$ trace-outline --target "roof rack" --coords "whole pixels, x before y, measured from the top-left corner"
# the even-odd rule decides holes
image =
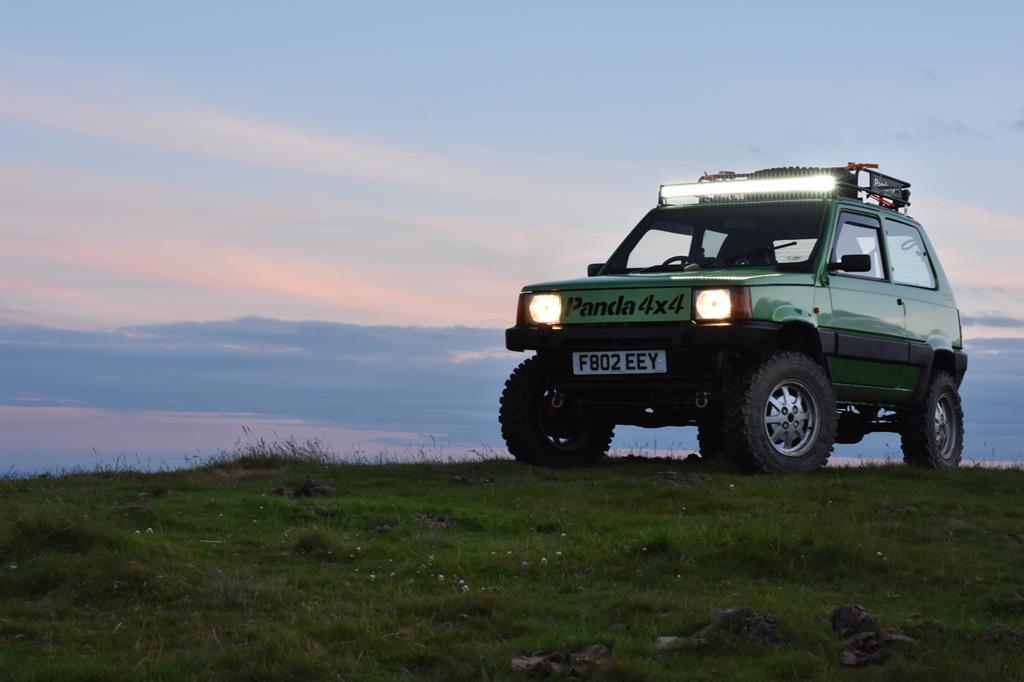
[[[846,172],[850,180],[848,184],[854,188],[858,194],[863,192],[866,198],[874,199],[881,206],[898,211],[902,209],[905,213],[910,204],[910,183],[877,172],[878,164],[858,163],[850,163],[838,170]],[[864,186],[859,185],[860,173],[868,175],[868,184]]]
[[[691,202],[712,203],[789,198],[814,198],[832,196],[874,201],[878,205],[892,210],[905,212],[910,203],[910,183],[877,172],[878,165],[867,163],[849,163],[844,166],[832,167],[798,167],[765,169],[741,174],[730,171],[721,171],[715,174],[706,173],[695,183],[662,185],[659,194],[659,206]]]

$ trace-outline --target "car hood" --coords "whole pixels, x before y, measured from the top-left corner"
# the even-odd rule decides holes
[[[673,287],[706,287],[776,285],[813,285],[814,275],[808,272],[785,272],[762,267],[758,268],[723,268],[684,272],[662,273],[639,273],[591,277],[535,283],[522,288],[524,292],[548,291],[574,291],[600,289],[619,289]]]

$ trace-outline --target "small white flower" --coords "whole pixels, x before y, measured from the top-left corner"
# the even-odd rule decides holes
[[[470,587],[467,585],[463,585],[462,588],[462,592],[468,592],[470,591]]]
[[[521,564],[522,567],[525,568],[529,566],[529,564],[527,561],[523,561]]]
[[[560,557],[562,556],[562,552],[560,551],[556,551],[555,554],[556,557]]]
[[[560,536],[560,537],[564,538],[568,536],[567,535],[565,532],[562,532]]]
[[[506,554],[507,556],[511,556],[512,555],[512,551],[507,551]]]
[[[372,581],[376,580],[376,575],[372,573],[369,575],[369,579]]]
[[[437,578],[439,582],[440,581],[444,581],[445,578],[443,574],[438,574]]]
[[[877,556],[883,556],[883,553],[881,551],[877,551],[879,552],[876,552]]]
[[[149,527],[151,528],[147,528],[145,532],[148,534],[153,534],[154,532],[153,528]]]
[[[264,508],[261,504],[259,507],[260,510],[263,510]]]
[[[645,546],[641,548],[642,553],[647,551],[647,547]]]
[[[733,484],[729,484],[729,486],[728,486],[730,490],[734,490],[735,489],[735,485]]]
[[[361,548],[357,546],[356,549],[355,547],[356,552],[360,552],[361,550]]]
[[[11,562],[13,563],[8,564],[8,568],[11,570],[15,570],[18,568],[18,564]]]
[[[141,535],[141,531],[139,530],[135,530],[135,534],[137,535]]]
[[[389,577],[395,577],[396,573],[395,572],[391,572],[389,575]]]
[[[545,564],[547,563],[547,559],[546,557],[542,557],[540,561],[541,564]]]

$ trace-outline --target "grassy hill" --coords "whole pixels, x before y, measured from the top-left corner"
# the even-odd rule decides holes
[[[150,474],[111,472],[0,482],[0,680],[220,679],[261,680],[526,679],[509,667],[513,656],[574,651],[595,643],[610,648],[610,657],[552,675],[614,680],[1024,679],[1024,647],[1008,629],[994,642],[992,626],[1024,627],[1024,599],[1015,592],[1024,581],[1024,472],[1013,470],[920,471],[898,466],[840,469],[787,478],[743,476],[695,461],[614,459],[596,468],[551,472],[500,461],[459,464],[349,465],[258,450],[193,470]],[[885,664],[854,670],[839,664],[844,644],[828,623],[833,608],[853,601],[878,615],[881,627],[898,627],[916,642],[891,642]],[[771,646],[739,634],[708,637],[704,644],[659,651],[659,636],[690,636],[711,622],[713,609],[738,607],[774,614],[778,636]],[[310,478],[335,489],[325,496],[292,496]]]

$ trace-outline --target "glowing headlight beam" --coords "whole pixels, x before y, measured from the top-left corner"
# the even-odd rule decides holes
[[[801,193],[824,194],[834,191],[836,187],[836,178],[832,175],[823,174],[819,175],[779,178],[757,179],[741,179],[679,184],[662,185],[660,189],[660,199],[662,203],[670,203],[674,200],[697,197],[712,197],[756,194]]]
[[[556,324],[560,321],[561,313],[561,297],[557,294],[534,294],[530,299],[528,306],[529,316],[534,323],[543,324]]]
[[[730,291],[726,289],[704,289],[698,291],[694,302],[697,320],[722,320],[729,319],[732,313],[732,304]]]

